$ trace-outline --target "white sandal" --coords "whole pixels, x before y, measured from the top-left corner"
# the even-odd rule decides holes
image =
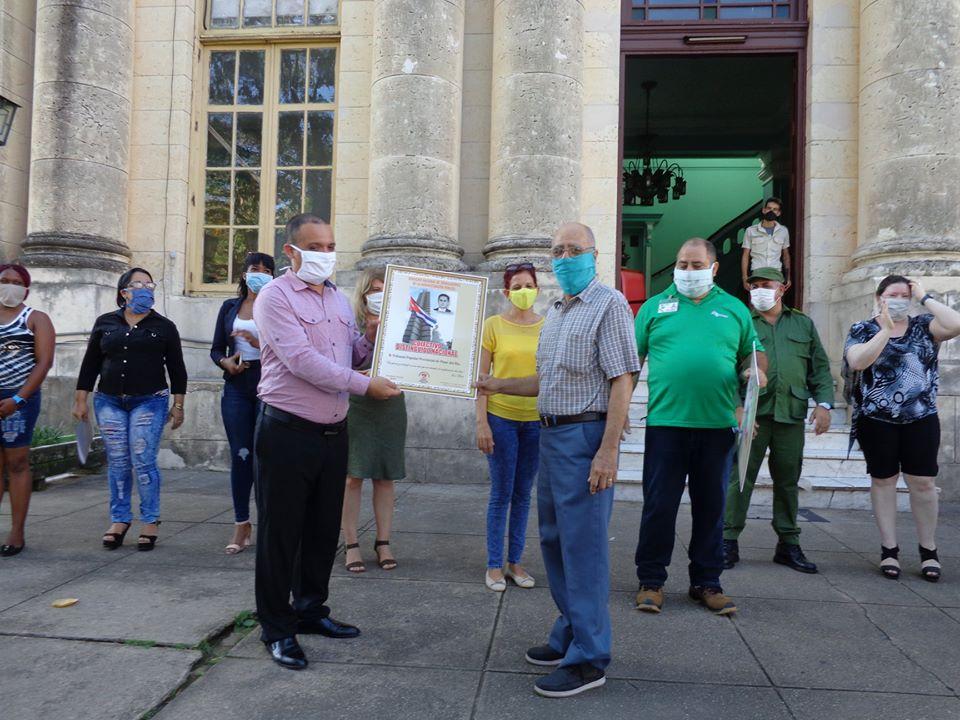
[[[506,584],[505,579],[495,580],[489,575],[489,568],[485,575],[485,583],[487,588],[495,592],[504,592],[506,589]]]
[[[521,576],[516,575],[508,566],[504,570],[505,578],[512,580],[518,587],[525,589],[530,589],[535,587],[535,579],[528,574]]]
[[[246,521],[244,522],[234,523],[238,526],[243,525],[250,525],[251,529],[251,533],[250,537],[246,538],[242,546],[235,543],[229,543],[225,548],[225,553],[228,555],[236,555],[253,545],[252,538],[252,521]]]

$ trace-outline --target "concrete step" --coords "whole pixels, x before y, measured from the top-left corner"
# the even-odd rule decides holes
[[[811,508],[821,508],[870,510],[870,477],[854,478],[820,477],[805,474],[801,479],[799,501],[800,507]],[[642,470],[630,469],[625,470],[621,469],[618,474],[616,494],[619,500],[642,501]],[[751,498],[751,505],[766,507],[772,506],[773,496],[773,486],[769,477],[759,476]],[[902,479],[898,483],[898,511],[909,511],[909,497],[906,485]],[[689,495],[685,489],[682,499],[683,504],[689,504]]]

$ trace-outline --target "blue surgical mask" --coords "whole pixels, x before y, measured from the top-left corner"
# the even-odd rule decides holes
[[[577,295],[584,290],[596,274],[595,265],[595,258],[592,251],[587,251],[575,257],[557,258],[552,259],[552,269],[561,288],[566,295],[573,296]]]
[[[147,288],[134,288],[130,290],[131,296],[127,301],[127,306],[134,314],[145,314],[152,308],[155,302],[154,290]]]
[[[270,274],[258,272],[246,272],[244,280],[249,291],[255,294],[259,293],[266,284],[270,282],[273,278]]]

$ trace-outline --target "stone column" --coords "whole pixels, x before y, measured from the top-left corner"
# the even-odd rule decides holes
[[[38,0],[37,15],[28,236],[23,245],[23,260],[32,267],[97,269],[115,273],[124,270],[130,255],[124,238],[127,200],[127,171],[131,111],[134,33],[132,0]]]
[[[960,209],[954,184],[960,175],[960,0],[861,0],[860,87],[860,145],[858,245],[847,280],[863,280],[892,273],[922,276],[960,276]]]
[[[483,268],[493,271],[520,260],[530,260],[543,269],[549,269],[548,249],[553,232],[560,223],[580,219],[584,5],[581,0],[496,0],[494,26],[489,229],[490,238],[485,247]]]
[[[457,241],[459,217],[459,177],[465,0],[374,0],[373,66],[371,92],[370,169],[368,232],[358,269],[395,263],[450,270],[463,269],[462,250]]]

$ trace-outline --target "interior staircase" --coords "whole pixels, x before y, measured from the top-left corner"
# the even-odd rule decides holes
[[[862,454],[856,446],[847,460],[848,435],[850,430],[847,407],[841,403],[831,412],[832,418],[831,429],[818,437],[809,428],[806,437],[800,488],[800,508],[870,509],[870,481]],[[646,367],[632,399],[630,410],[632,432],[621,445],[617,486],[617,499],[642,500],[642,473],[645,448],[644,433],[647,404]],[[761,468],[751,501],[754,506],[772,506],[772,482],[766,459]],[[909,500],[903,479],[898,482],[898,509],[909,510]],[[682,502],[689,503],[689,498],[685,490]]]

